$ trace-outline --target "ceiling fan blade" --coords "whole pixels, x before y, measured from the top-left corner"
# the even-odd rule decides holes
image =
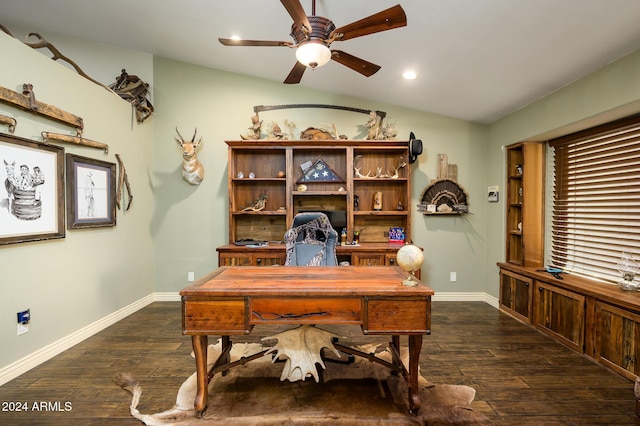
[[[342,51],[336,50],[332,50],[332,60],[333,60],[352,69],[353,70],[367,77],[369,77],[377,72],[381,67],[377,65]]]
[[[407,25],[406,15],[400,4],[360,20],[333,30],[330,35],[330,38],[335,37],[336,40],[346,40],[374,33],[393,29]],[[342,34],[341,38],[338,34]]]
[[[286,84],[297,84],[300,82],[303,75],[307,67],[296,60],[296,63],[283,83]]]
[[[299,0],[281,0],[281,2],[287,11],[290,15],[294,22],[294,27],[299,27],[303,24],[311,32],[311,25],[305,12]]]
[[[226,46],[283,46],[292,47],[293,43],[285,41],[276,41],[254,40],[240,40],[224,38],[218,38],[220,43]]]

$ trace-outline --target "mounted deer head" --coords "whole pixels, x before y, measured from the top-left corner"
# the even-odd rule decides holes
[[[197,159],[196,152],[202,141],[201,136],[196,142],[197,127],[191,140],[192,141],[186,141],[182,136],[176,126],[176,131],[179,137],[175,139],[182,149],[183,151],[182,176],[185,181],[192,185],[199,185],[202,181],[204,177],[204,169],[202,165]]]

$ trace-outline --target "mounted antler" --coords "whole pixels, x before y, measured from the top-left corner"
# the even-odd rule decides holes
[[[388,176],[393,179],[397,179],[399,176],[399,170],[407,165],[406,161],[403,155],[399,157],[399,162],[397,166],[395,165],[395,161],[393,168],[394,172],[395,173],[391,174],[387,171]]]
[[[180,138],[175,138],[178,144],[179,144],[183,151],[182,178],[192,185],[199,185],[202,181],[204,177],[204,169],[202,165],[196,157],[196,151],[202,141],[201,136],[196,142],[197,127],[195,130],[191,141],[185,141],[176,126],[176,131],[179,137]]]
[[[312,376],[319,383],[319,377],[316,365],[317,364],[324,369],[325,365],[322,359],[322,351],[324,347],[332,352],[339,358],[341,353],[333,346],[333,339],[339,336],[315,327],[311,325],[302,325],[300,327],[282,332],[273,336],[265,337],[261,340],[278,340],[278,343],[265,352],[265,355],[275,353],[272,363],[279,359],[286,358],[285,366],[281,375],[281,381],[288,380],[291,382],[296,381],[304,381],[308,376]]]
[[[365,178],[370,177],[371,171],[370,169],[365,176],[361,172],[361,168],[363,167],[357,167],[358,162],[362,159],[363,155],[357,155],[354,159],[353,164],[354,168],[354,172],[357,178]]]

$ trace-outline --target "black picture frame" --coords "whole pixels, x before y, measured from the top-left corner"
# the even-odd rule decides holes
[[[67,153],[66,158],[66,180],[67,204],[67,226],[68,230],[87,228],[111,227],[116,225],[116,164],[109,162]]]
[[[4,172],[0,177],[0,245],[64,238],[65,234],[64,212],[65,202],[64,179],[64,148],[40,143],[12,135],[0,133],[0,157]]]

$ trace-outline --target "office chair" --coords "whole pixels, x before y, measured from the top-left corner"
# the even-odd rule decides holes
[[[326,214],[318,212],[306,212],[297,214],[294,218],[291,228],[286,232],[284,237],[286,248],[286,256],[285,265],[300,266],[337,266],[336,249],[338,234],[332,227]]]
[[[297,214],[294,218],[291,228],[285,234],[286,256],[285,265],[296,266],[337,266],[336,249],[338,234],[331,225],[327,215],[320,212],[306,212]],[[355,360],[354,355],[348,353],[346,359],[336,359],[332,357],[325,357],[323,350],[321,354],[323,361],[342,364],[352,364]],[[318,374],[323,382],[323,369],[318,369]]]

